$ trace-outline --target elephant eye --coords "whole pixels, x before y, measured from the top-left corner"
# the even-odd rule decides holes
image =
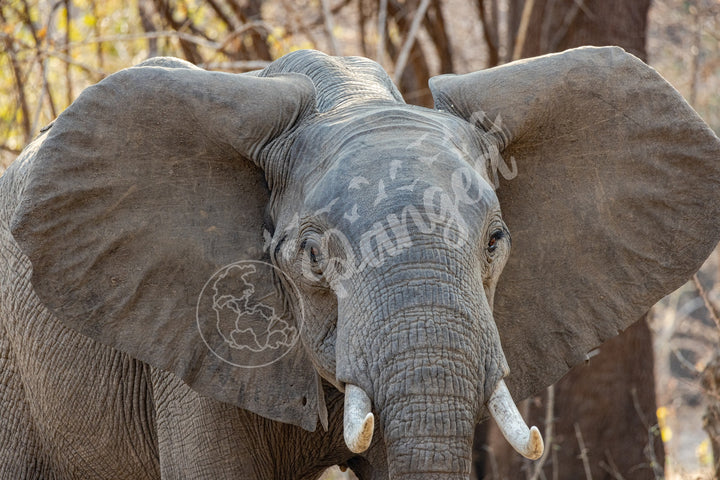
[[[492,233],[488,242],[487,248],[488,252],[493,253],[497,248],[499,242],[505,235],[504,230],[497,230]]]
[[[322,260],[322,256],[319,245],[313,240],[306,239],[300,244],[301,251],[303,251],[305,255],[305,273],[311,277],[321,276],[323,272],[321,266]]]

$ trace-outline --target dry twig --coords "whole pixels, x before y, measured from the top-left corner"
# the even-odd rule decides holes
[[[694,274],[692,278],[695,286],[707,309],[717,328],[720,330],[720,315],[711,302],[708,295],[706,291],[699,280],[697,274]]]
[[[380,0],[378,16],[378,43],[376,53],[376,60],[381,66],[384,60],[385,46],[387,31],[387,20],[388,0]]]
[[[573,425],[580,450],[580,455],[583,464],[586,480],[592,480],[592,476],[591,469],[588,456],[587,455],[587,449],[584,442],[580,428],[579,424],[577,422]]]
[[[328,40],[331,55],[338,55],[339,49],[334,33],[334,26],[333,15],[329,4],[329,0],[320,0],[321,5],[322,9],[322,13],[324,22],[324,26]]]
[[[430,4],[431,0],[422,0],[421,4],[415,12],[408,35],[402,47],[395,66],[394,80],[398,85],[408,61],[410,52],[415,42],[421,23]]]
[[[544,466],[553,448],[554,434],[554,414],[555,392],[554,385],[550,385],[547,389],[546,409],[545,414],[545,450],[542,456],[538,461],[534,463],[533,473],[529,480],[538,480],[543,471]]]

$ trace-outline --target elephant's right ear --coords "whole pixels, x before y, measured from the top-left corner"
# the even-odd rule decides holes
[[[484,139],[498,146],[505,161],[518,168],[498,184],[497,193],[504,217],[512,236],[512,252],[499,281],[495,299],[495,318],[511,372],[507,382],[516,399],[535,393],[559,379],[571,367],[585,361],[587,353],[637,320],[657,301],[683,284],[701,265],[720,239],[720,140],[681,97],[657,72],[618,47],[596,48],[587,47],[525,60],[466,75],[437,77],[430,82],[437,107],[475,123]]]
[[[31,162],[26,183],[12,223],[12,234],[33,265],[32,283],[40,300],[66,325],[94,339],[179,376],[199,392],[270,418],[314,430],[318,414],[318,380],[293,331],[291,318],[281,316],[282,301],[275,301],[272,267],[263,268],[263,220],[275,167],[268,152],[274,139],[290,134],[301,120],[315,111],[315,90],[307,76],[293,75],[265,78],[205,71],[180,61],[167,59],[124,70],[89,88],[57,119]],[[231,351],[254,347],[242,343],[243,332],[234,316],[253,311],[253,319],[269,330],[272,322],[287,326],[285,339],[256,338],[260,356],[265,345],[271,350],[261,362],[238,362]],[[200,332],[206,327],[215,332],[237,334],[210,340]],[[237,261],[250,261],[234,271],[220,269]],[[222,278],[229,290],[222,293],[212,279]],[[243,304],[249,292],[255,297]],[[288,351],[278,353],[278,344]]]

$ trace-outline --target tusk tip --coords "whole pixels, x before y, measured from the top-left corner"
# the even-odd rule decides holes
[[[537,427],[534,426],[530,428],[530,433],[526,450],[524,453],[525,457],[531,460],[536,460],[540,458],[543,454],[544,450],[544,443],[540,432]]]
[[[359,430],[356,435],[352,436],[352,438],[346,438],[346,443],[349,449],[354,453],[362,453],[368,449],[372,441],[374,430],[374,417],[373,413],[368,413],[365,417]]]
[[[344,418],[343,432],[346,445],[352,453],[361,453],[368,449],[372,441],[374,426],[374,416],[371,410],[371,400],[361,388],[351,384],[347,384],[345,393]]]

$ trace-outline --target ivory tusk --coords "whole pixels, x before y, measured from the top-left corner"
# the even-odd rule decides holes
[[[492,416],[506,439],[516,451],[528,459],[535,460],[542,456],[544,449],[544,443],[541,435],[537,427],[528,428],[516,406],[504,381],[500,380],[487,403],[487,406]]]
[[[361,453],[368,449],[371,443],[374,429],[374,416],[371,410],[371,400],[361,388],[351,384],[346,384],[345,388],[344,407],[344,439],[346,444],[351,451],[355,453]]]

